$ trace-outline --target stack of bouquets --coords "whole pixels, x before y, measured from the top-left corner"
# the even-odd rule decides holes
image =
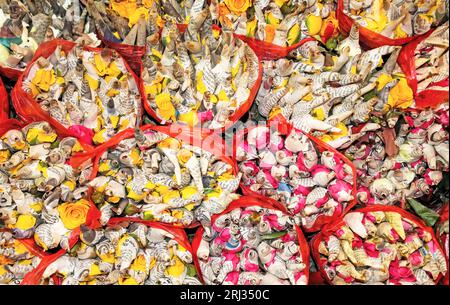
[[[297,223],[301,225],[303,229],[309,232],[317,231],[326,223],[335,219],[350,209],[356,202],[355,196],[356,186],[356,174],[353,169],[351,162],[338,152],[323,142],[287,124],[277,123],[264,126],[258,126],[251,128],[242,137],[238,135],[236,139],[236,158],[239,163],[239,168],[242,173],[242,188],[245,194],[255,192],[281,202],[294,216]]]
[[[200,281],[197,278],[190,246],[185,232],[181,230],[155,222],[130,222],[123,218],[115,218],[110,221],[107,227],[93,230],[83,226],[81,228],[80,239],[68,253],[62,256],[47,266],[43,273],[41,282],[52,276],[62,277],[62,285],[158,285],[199,285]]]
[[[426,226],[422,221],[404,210],[396,207],[386,207],[374,205],[370,207],[352,211],[336,222],[324,228],[311,242],[313,256],[326,280],[331,284],[363,284],[380,285],[384,284],[397,285],[408,285],[412,284],[425,285],[434,285],[447,273],[448,265],[444,254],[431,228]]]
[[[67,41],[54,40],[40,46],[33,61],[19,80],[14,90],[13,101],[17,112],[25,121],[46,120],[67,134],[74,135],[86,143],[102,144],[119,132],[128,128],[138,126],[142,114],[141,87],[140,81],[120,55],[113,50],[83,47]]]
[[[193,249],[201,277],[205,284],[228,285],[307,285],[309,276],[309,249],[303,234],[291,216],[287,214],[284,207],[256,197],[245,196],[233,202],[222,214],[213,216],[210,230],[199,229],[193,241]]]
[[[120,134],[103,145],[91,151],[74,157],[71,161],[72,165],[81,169],[92,166],[91,160],[99,163],[94,165],[96,169],[95,178],[88,183],[93,189],[91,199],[99,208],[102,213],[101,223],[105,223],[109,217],[122,215],[187,227],[195,226],[199,222],[208,227],[211,215],[219,213],[226,209],[229,203],[240,196],[235,192],[239,189],[240,175],[236,171],[236,165],[231,159],[223,156],[224,150],[223,139],[199,129],[191,129],[181,126],[148,126],[143,127],[136,135],[132,129]],[[209,148],[210,143],[214,143],[214,149]]]
[[[0,0],[0,75],[19,80],[10,95],[20,121],[8,120],[0,124],[0,284],[129,285],[179,284],[252,285],[277,284],[302,285],[318,281],[318,273],[328,284],[448,284],[448,202],[439,212],[441,216],[433,229],[403,209],[413,199],[430,203],[444,187],[449,168],[448,68],[449,64],[448,1],[320,0],[142,0],[87,0],[59,1]],[[215,131],[229,129],[252,107],[251,120],[262,117],[265,122],[234,135],[232,157],[226,156],[225,140]],[[1,90],[0,119],[10,117],[6,90]],[[143,110],[158,123],[172,126],[142,126]],[[319,271],[310,278],[310,257]],[[191,242],[185,229],[198,228]],[[302,232],[315,233],[308,245]],[[107,49],[95,48],[101,41]],[[351,210],[357,203],[363,208]]]
[[[47,122],[36,122],[19,129],[11,129],[1,136],[0,147],[0,210],[2,225],[6,229],[10,230],[14,238],[21,239],[33,238],[38,246],[45,251],[61,247],[65,249],[69,249],[69,239],[73,230],[85,222],[89,210],[91,206],[87,199],[88,193],[88,183],[92,168],[87,168],[79,172],[75,171],[67,162],[74,153],[82,151],[83,147],[75,138],[67,137],[60,137]]]

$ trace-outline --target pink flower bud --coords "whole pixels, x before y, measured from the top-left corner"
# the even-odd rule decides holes
[[[336,180],[329,184],[328,189],[328,190],[333,198],[335,200],[340,203],[342,202],[346,202],[350,201],[354,198],[351,194],[352,190],[352,186],[346,182],[342,180]]]
[[[198,120],[202,123],[206,121],[211,121],[214,117],[212,110],[208,110],[203,112],[197,112]]]

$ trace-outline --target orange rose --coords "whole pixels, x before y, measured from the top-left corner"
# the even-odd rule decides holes
[[[243,13],[252,5],[252,1],[250,0],[226,0],[224,1],[229,10],[237,14]]]
[[[61,220],[66,228],[71,230],[76,228],[85,223],[86,219],[90,206],[87,200],[82,199],[74,203],[65,203],[57,207]]]

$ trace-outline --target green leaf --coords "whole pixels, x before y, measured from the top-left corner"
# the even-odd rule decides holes
[[[76,251],[80,248],[81,244],[82,243],[78,242],[70,249],[69,253],[71,256],[75,256],[76,255]]]
[[[269,234],[260,236],[262,240],[273,239],[281,237],[285,235],[286,233],[287,235],[287,231],[279,231],[281,232],[276,232]]]
[[[418,216],[422,218],[428,226],[433,226],[439,218],[440,217],[437,213],[423,205],[419,202],[413,199],[407,199],[408,202]]]
[[[57,148],[58,148],[59,144],[60,144],[60,140],[56,140],[56,141],[52,143],[50,148],[52,149]]]
[[[37,136],[28,143],[31,145],[37,145]]]
[[[188,265],[187,266],[187,275],[191,277],[195,277],[197,274],[196,270],[194,266],[195,265],[190,264]]]
[[[328,39],[328,40],[325,45],[328,50],[334,50],[337,46],[337,40],[335,38],[332,38]]]
[[[375,90],[376,89],[372,90],[367,93],[363,96],[365,102],[366,101],[367,101],[371,99],[377,95],[377,91]]]

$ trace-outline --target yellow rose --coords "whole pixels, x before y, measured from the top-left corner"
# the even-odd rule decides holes
[[[180,194],[179,191],[175,190],[171,190],[163,194],[163,203],[169,203],[171,199],[173,199],[180,198]]]
[[[180,150],[177,155],[178,159],[182,165],[183,164],[186,163],[192,156],[193,155],[192,152],[187,149],[184,149],[184,148]]]
[[[121,285],[138,285],[137,281],[135,279],[131,277],[129,278],[125,278],[121,277],[120,279],[119,277],[118,284]]]
[[[229,10],[237,14],[243,13],[252,5],[252,1],[250,0],[226,0],[224,1]]]
[[[383,110],[386,112],[390,109],[396,108],[405,109],[409,107],[413,102],[413,93],[412,89],[408,86],[406,78],[401,78],[397,85],[392,88],[389,93],[388,97],[388,101]]]
[[[133,262],[130,267],[131,270],[140,271],[146,273],[146,261],[144,256],[143,255],[139,255]]]
[[[5,163],[10,158],[11,154],[9,150],[1,150],[0,153],[0,163]]]
[[[21,230],[25,231],[29,229],[33,228],[36,223],[36,218],[33,216],[29,214],[22,214],[24,215],[19,215],[19,216],[15,225],[16,228]]]
[[[89,210],[90,206],[87,200],[82,199],[74,203],[65,203],[57,207],[61,220],[66,228],[71,230],[76,228],[85,223],[86,221],[87,214]]]
[[[172,265],[166,268],[165,273],[174,277],[177,277],[181,275],[184,271],[186,267],[184,263],[177,257],[175,256],[174,258],[175,264]]]
[[[35,86],[43,91],[48,92],[50,88],[50,86],[56,82],[56,77],[54,71],[55,70],[50,70],[41,69],[37,70],[35,75],[31,82]]]
[[[155,103],[158,109],[159,114],[164,120],[169,121],[169,120],[176,121],[175,110],[175,109],[171,101],[170,94],[168,93],[160,93],[162,94],[158,94],[155,98]]]

